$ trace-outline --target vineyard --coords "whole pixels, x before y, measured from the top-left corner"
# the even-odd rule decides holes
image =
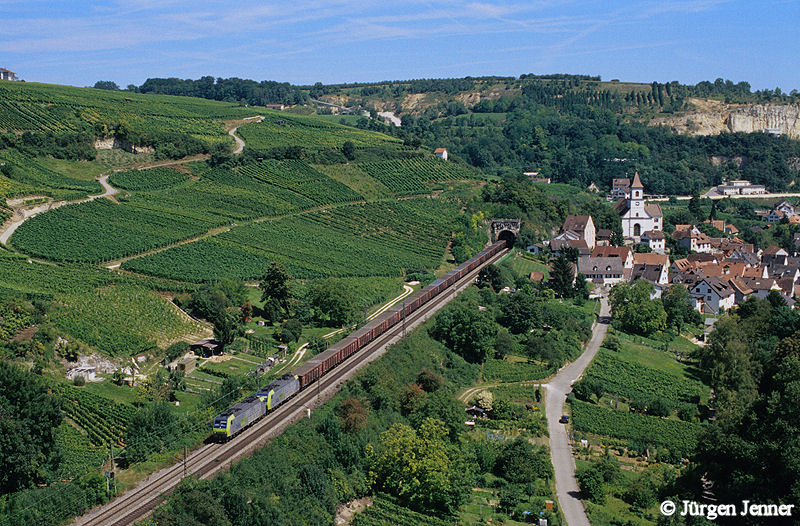
[[[64,305],[51,315],[53,323],[60,329],[111,356],[127,356],[139,353],[157,346],[163,347],[186,336],[201,333],[204,327],[179,313],[178,309],[163,298],[147,289],[132,285],[117,285],[99,288],[88,294],[67,294],[59,298]]]
[[[413,158],[411,159],[398,159],[383,161],[359,163],[359,167],[368,174],[379,181],[395,193],[405,195],[430,193],[434,189],[442,186],[434,184],[448,181],[469,179],[473,180],[483,178],[477,171],[435,158]]]
[[[54,260],[78,262],[100,262],[119,257],[135,254],[202,233],[208,229],[209,224],[199,219],[184,215],[165,216],[156,210],[148,210],[142,207],[118,205],[104,199],[100,199],[87,203],[68,205],[37,216],[23,223],[11,238],[11,243],[17,248],[30,254]]]
[[[123,269],[157,276],[194,281],[208,281],[225,277],[235,279],[252,279],[261,277],[272,259],[283,262],[295,278],[309,278],[335,276],[399,276],[407,268],[433,268],[439,265],[453,226],[452,219],[457,213],[457,205],[443,200],[420,199],[347,205],[277,220],[243,226],[208,239],[175,247],[159,253],[124,262]]]
[[[0,150],[0,164],[11,168],[11,174],[7,176],[0,175],[0,197],[12,197],[36,192],[67,200],[81,198],[91,194],[97,194],[102,193],[102,187],[95,180],[71,177],[48,168],[34,158],[11,149]]]
[[[488,358],[485,363],[483,373],[484,379],[488,381],[519,382],[517,381],[533,380],[545,378],[554,372],[553,368],[545,365],[539,364],[520,362],[513,363],[500,359]]]
[[[187,180],[187,176],[173,169],[165,168],[156,168],[145,170],[128,170],[115,173],[109,177],[109,181],[112,186],[122,189],[132,191],[149,191],[160,190],[175,186]]]
[[[350,141],[358,148],[385,145],[400,145],[401,141],[376,132],[361,130],[316,118],[275,112],[263,112],[265,119],[259,123],[248,123],[239,128],[238,133],[246,143],[248,148],[259,150],[266,150],[277,147],[297,145],[309,150],[321,150],[340,149],[346,141]]]
[[[141,94],[30,83],[3,83],[0,87],[0,131],[78,131],[86,124],[110,124],[124,121],[131,130],[143,134],[158,132],[182,132],[213,142],[228,139],[223,129],[222,122],[229,119],[238,119],[254,115],[254,110],[233,104],[193,98]]]
[[[128,190],[148,192],[120,198],[119,205],[105,199],[65,206],[27,220],[12,236],[12,244],[22,251],[51,260],[96,263],[137,254],[200,235],[212,228],[239,221],[280,215],[325,204],[359,201],[362,197],[340,183],[299,161],[276,162],[267,161],[243,166],[236,171],[222,168],[206,171],[200,180],[189,180],[182,174],[172,169],[134,170],[116,173],[111,178],[111,183]]]
[[[603,386],[605,391],[610,394],[621,396],[629,400],[658,397],[665,398],[675,403],[698,403],[708,390],[700,381],[689,378],[682,375],[642,365],[631,360],[626,360],[623,353],[611,351],[603,348],[599,352],[587,373],[587,377],[597,379]]]
[[[108,457],[109,452],[106,445],[93,445],[85,435],[68,422],[63,422],[56,431],[56,445],[61,457],[55,477],[60,480],[73,478],[101,466]]]
[[[346,186],[315,170],[302,161],[278,161],[269,160],[244,166],[239,171],[243,174],[256,180],[276,187],[295,192],[317,203],[338,203],[358,200],[363,198]]]
[[[418,513],[407,508],[399,506],[392,501],[390,497],[380,495],[373,498],[372,505],[368,506],[363,512],[356,514],[352,522],[352,526],[452,526],[458,523],[456,519],[448,520]]]
[[[685,456],[690,454],[695,450],[702,426],[698,424],[603,408],[596,405],[576,400],[571,402],[574,429],[580,431],[634,441],[646,444],[654,444],[666,447],[671,451],[678,452]]]
[[[123,443],[126,427],[136,410],[133,406],[125,404],[118,404],[109,399],[72,386],[60,384],[57,390],[64,400],[64,409],[67,415],[82,428],[86,431],[92,445],[106,447],[111,443],[120,447]]]

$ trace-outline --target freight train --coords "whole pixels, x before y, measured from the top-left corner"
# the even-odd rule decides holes
[[[225,440],[237,435],[247,427],[283,403],[296,393],[318,380],[325,374],[404,319],[480,265],[501,251],[506,247],[506,241],[498,241],[477,255],[415,293],[403,302],[382,314],[335,344],[325,351],[313,357],[290,373],[284,375],[215,417],[213,425],[213,433],[215,437]]]

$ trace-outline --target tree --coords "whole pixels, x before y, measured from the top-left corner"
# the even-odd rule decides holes
[[[287,270],[281,262],[272,261],[260,281],[259,286],[262,291],[262,301],[266,303],[276,303],[284,314],[288,313],[292,292],[290,283],[291,277]]]
[[[495,265],[490,265],[483,268],[479,273],[476,283],[479,288],[490,287],[495,291],[499,291],[505,287],[507,282],[504,275],[499,266]]]
[[[678,331],[682,330],[684,325],[688,323],[696,325],[702,323],[702,316],[694,309],[689,301],[690,297],[687,287],[677,284],[673,284],[668,288],[667,293],[663,295],[661,299],[663,307],[667,317],[666,322],[668,327],[675,327]]]
[[[283,323],[281,326],[281,332],[287,332],[291,334],[295,342],[298,342],[302,335],[303,326],[301,322],[295,318],[291,318]]]
[[[215,338],[222,344],[223,348],[231,344],[237,336],[242,335],[242,327],[240,324],[240,314],[232,309],[226,309],[216,317],[212,322],[214,326],[213,330]]]
[[[650,295],[653,289],[653,285],[645,280],[638,280],[631,285],[624,282],[615,285],[611,292],[610,301],[612,308],[612,319],[622,330],[646,336],[665,329],[667,316],[660,300],[656,299],[650,299]]]
[[[431,330],[432,335],[452,350],[469,361],[476,362],[482,362],[490,349],[496,333],[496,325],[492,316],[486,311],[480,311],[474,301],[459,299],[452,302],[439,313]]]
[[[453,513],[464,500],[469,488],[458,484],[460,471],[467,471],[468,467],[444,439],[448,432],[441,421],[428,417],[416,431],[405,424],[396,423],[382,434],[378,446],[367,445],[367,460],[369,464],[369,480],[374,489],[394,495],[403,504],[420,511]]]
[[[113,81],[98,81],[92,86],[96,89],[110,90],[117,91],[121,88]]]
[[[343,144],[341,149],[342,153],[348,161],[353,161],[356,157],[356,151],[354,143],[351,141],[345,141]]]
[[[699,220],[703,220],[703,212],[702,207],[700,203],[700,198],[699,194],[695,192],[691,197],[688,206],[688,211],[693,215],[695,219]]]
[[[326,349],[328,345],[326,340],[317,336],[313,336],[309,341],[308,345],[308,349],[314,354],[318,354]]]
[[[524,291],[519,291],[508,296],[505,302],[502,306],[502,324],[507,327],[509,331],[515,334],[519,334],[526,333],[539,324],[539,314],[540,308],[536,297],[531,293]]]
[[[563,298],[567,298],[571,297],[574,291],[573,285],[574,281],[574,271],[572,265],[564,254],[561,254],[554,259],[550,276],[550,286],[555,291],[556,295]]]
[[[539,446],[535,446],[526,440],[518,438],[505,444],[498,457],[494,471],[496,475],[500,476],[513,483],[530,483],[537,480],[535,479],[553,477],[553,468],[549,456],[545,448]]]
[[[476,399],[477,405],[485,411],[490,412],[493,407],[494,398],[491,392],[492,391],[484,390],[479,392]]]
[[[494,341],[495,357],[502,359],[504,357],[513,353],[516,347],[516,341],[506,328],[502,327],[498,330]]]
[[[49,389],[42,378],[7,362],[0,362],[0,490],[4,493],[15,491],[43,481],[46,467],[55,449],[55,431],[62,422],[61,400],[49,393]]]
[[[181,431],[176,418],[166,402],[157,402],[143,406],[134,414],[126,429],[126,458],[130,463],[143,461],[151,454],[165,450],[173,440],[180,436]]]
[[[444,383],[444,378],[440,375],[426,368],[424,369],[418,374],[416,383],[426,392],[434,392],[441,388]]]
[[[593,466],[587,468],[579,469],[576,474],[582,494],[589,500],[597,504],[601,504],[605,503],[606,492],[606,488],[604,483],[602,474]]]
[[[337,407],[336,412],[341,420],[341,425],[343,430],[350,433],[357,431],[364,428],[367,422],[367,408],[363,402],[356,398],[352,397],[348,397]]]
[[[321,323],[329,323],[335,326],[343,326],[352,324],[359,319],[360,311],[356,298],[351,288],[346,286],[340,281],[334,278],[329,278],[316,281],[309,286],[306,299],[314,311],[314,318]]]

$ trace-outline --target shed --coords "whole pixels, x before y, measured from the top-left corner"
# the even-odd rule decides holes
[[[203,356],[205,357],[223,352],[223,346],[221,342],[212,338],[206,338],[190,344],[190,350],[199,356]]]

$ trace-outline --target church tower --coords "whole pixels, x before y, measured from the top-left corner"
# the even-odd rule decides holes
[[[629,208],[631,212],[631,217],[635,218],[646,217],[644,206],[643,186],[637,170],[630,188]]]

